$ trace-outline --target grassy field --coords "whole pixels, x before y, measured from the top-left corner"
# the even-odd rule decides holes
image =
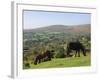
[[[33,61],[28,61],[28,62],[30,65],[30,67],[26,68],[27,67],[23,66],[24,69],[30,69],[43,68],[57,68],[70,67],[75,67],[86,66],[90,66],[91,64],[91,60],[90,55],[91,54],[87,53],[87,56],[80,55],[82,56],[80,57],[73,57],[75,56],[68,58],[55,58],[50,61],[40,63],[40,64],[35,65],[31,62]]]

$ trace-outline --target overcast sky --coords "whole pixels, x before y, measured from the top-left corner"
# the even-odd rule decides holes
[[[91,15],[88,13],[74,13],[76,12],[73,13],[69,12],[71,13],[65,12],[67,13],[61,12],[53,12],[39,11],[28,11],[24,10],[23,12],[23,16],[24,24],[23,22],[24,26],[24,29],[32,29],[36,28],[43,27],[51,25],[73,25],[86,24],[90,24],[91,22]]]

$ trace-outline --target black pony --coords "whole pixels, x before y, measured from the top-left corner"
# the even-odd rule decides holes
[[[86,52],[85,47],[81,44],[83,43],[77,42],[69,42],[67,46],[67,57],[72,57],[72,55],[70,53],[73,51],[75,51],[75,57],[76,57],[78,53],[78,57],[80,57],[80,51],[82,51],[84,56],[86,56]]]
[[[42,54],[39,54],[35,55],[34,60],[34,64],[37,65],[39,63],[46,61],[50,61],[52,57],[53,53],[52,55],[53,50],[51,51],[48,50]]]

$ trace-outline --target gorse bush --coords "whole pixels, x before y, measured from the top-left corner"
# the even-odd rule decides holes
[[[55,52],[54,57],[57,58],[64,58],[65,56],[65,52],[64,48],[58,48]]]

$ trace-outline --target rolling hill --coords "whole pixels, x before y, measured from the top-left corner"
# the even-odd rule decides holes
[[[92,25],[88,24],[84,24],[82,25],[69,26],[63,25],[52,25],[39,28],[33,29],[25,29],[24,32],[61,32],[74,33],[90,33],[91,27],[90,26]]]

